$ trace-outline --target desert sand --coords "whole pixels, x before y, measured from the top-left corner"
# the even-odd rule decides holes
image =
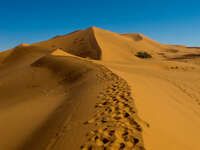
[[[94,27],[83,30],[79,30],[63,36],[57,36],[48,40],[37,43],[29,44],[24,43],[9,50],[0,52],[0,135],[0,149],[5,150],[76,150],[80,149],[87,150],[133,150],[131,149],[140,150],[199,150],[200,148],[200,71],[200,48],[190,47],[182,45],[172,45],[162,44],[147,37],[140,33],[128,34],[120,34]],[[139,51],[148,52],[153,58],[142,59],[136,56]]]

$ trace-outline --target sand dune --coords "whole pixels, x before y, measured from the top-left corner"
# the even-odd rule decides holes
[[[70,34],[68,34],[64,36],[58,36],[53,38],[49,40],[34,44],[32,45],[35,45],[47,48],[51,50],[60,49],[65,51],[71,54],[82,57],[89,57],[93,59],[97,59],[97,60],[101,59],[101,51],[96,41],[92,28],[89,28],[89,29],[77,31]]]
[[[200,105],[200,92],[199,67],[192,68],[191,65],[184,64],[180,63],[163,63],[159,62],[134,62],[134,64],[120,64],[110,63],[104,64],[108,67],[113,71],[128,81],[132,88],[132,92],[135,99],[136,106],[139,111],[139,116],[144,120],[150,124],[150,129],[143,125],[144,130],[143,135],[146,148],[150,150],[159,149],[167,150],[168,149],[172,150],[183,149],[192,149],[197,150],[200,146],[198,142],[200,130],[199,129],[200,122],[199,117],[200,113],[199,109]],[[169,67],[173,65],[173,68]]]
[[[198,141],[200,137],[200,80],[199,76],[200,70],[200,52],[198,48],[189,48],[185,46],[177,45],[168,45],[157,42],[139,33],[131,34],[119,34],[94,27],[83,30],[79,30],[63,36],[57,36],[46,41],[32,44],[22,44],[10,50],[6,51],[0,53],[0,130],[2,135],[0,137],[0,149],[7,150],[60,150],[64,149],[75,150],[82,149],[86,150],[97,149],[121,149],[176,150],[200,150],[200,145]],[[137,58],[136,54],[141,51],[147,52],[153,57],[148,59]]]
[[[12,50],[8,50],[6,51],[0,52],[0,62],[1,64],[3,60],[10,54]]]
[[[125,62],[130,61],[134,59],[139,59],[134,55],[140,51],[147,51],[157,59],[162,59],[178,57],[192,53],[196,54],[200,54],[198,48],[194,49],[191,53],[191,48],[187,48],[186,46],[176,45],[170,45],[162,44],[151,39],[139,33],[133,34],[119,34],[105,30],[96,27],[92,27],[85,30],[79,30],[63,36],[57,36],[49,40],[33,44],[39,46],[47,48],[51,50],[59,49],[74,55],[82,57],[88,57],[96,60],[111,61],[118,61]]]

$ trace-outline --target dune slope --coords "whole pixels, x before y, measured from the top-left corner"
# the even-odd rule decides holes
[[[0,97],[1,101],[0,106],[1,107],[0,116],[1,123],[0,128],[2,135],[0,142],[0,148],[5,150],[22,149],[26,150],[62,149],[88,149],[92,148],[96,149],[111,148],[115,149],[122,147],[129,149],[143,149],[143,141],[141,132],[141,128],[137,121],[137,115],[133,100],[130,94],[130,90],[128,84],[122,79],[104,67],[83,59],[69,55],[65,52],[61,50],[56,50],[52,52],[48,50],[44,51],[45,47],[30,46],[28,50],[24,47],[18,47],[5,59],[1,67],[1,74]],[[120,134],[129,134],[123,136]],[[122,140],[126,137],[126,141]]]
[[[200,82],[199,78],[200,68],[199,66],[189,65],[182,63],[177,63],[173,62],[169,63],[163,63],[159,61],[141,62],[136,62],[128,64],[105,63],[104,65],[110,68],[114,72],[122,77],[128,81],[129,85],[132,87],[132,91],[139,114],[143,121],[147,122],[151,126],[149,127],[142,123],[141,124],[144,130],[143,135],[145,147],[150,150],[160,149],[165,150],[175,150],[180,149],[185,150],[189,149],[198,150],[200,147],[200,145],[198,141],[200,133],[199,127],[200,125],[200,118],[199,120],[200,113],[199,109],[200,105]]]
[[[37,43],[31,44],[22,44],[10,50],[0,53],[0,131],[2,135],[0,138],[0,149],[7,150],[54,150],[71,149],[75,150],[82,149],[86,150],[97,149],[133,149],[140,150],[144,149],[155,150],[175,150],[179,149],[186,150],[190,149],[195,150],[200,150],[200,145],[198,141],[200,133],[200,113],[199,109],[200,105],[200,85],[199,81],[200,65],[200,53],[199,48],[189,48],[185,46],[177,45],[168,45],[157,42],[139,33],[133,34],[119,34],[94,27],[83,30],[79,30],[63,36],[57,36],[51,39]],[[143,59],[136,57],[137,52],[146,51],[153,57],[148,59]]]
[[[37,45],[43,47],[54,50],[56,49],[60,49],[74,55],[82,57],[88,57],[93,59],[97,59],[97,60],[101,59],[101,51],[94,36],[93,32],[94,31],[89,28],[85,30],[82,30],[68,34],[64,36],[58,36],[49,40],[41,42],[32,45]]]

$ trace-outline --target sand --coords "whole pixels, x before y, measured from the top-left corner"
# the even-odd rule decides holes
[[[200,80],[199,76],[200,70],[200,52],[199,48],[191,48],[181,45],[168,45],[157,42],[139,33],[131,34],[119,34],[94,27],[78,31],[62,36],[57,36],[46,41],[32,44],[22,44],[12,49],[0,53],[0,129],[1,133],[0,140],[0,149],[7,150],[60,150],[64,149],[75,150],[81,149],[88,150],[95,149],[99,150],[103,149],[152,150],[189,150],[200,150],[200,145],[199,141],[200,135]],[[145,51],[152,55],[152,58],[142,59],[135,56],[139,51]]]

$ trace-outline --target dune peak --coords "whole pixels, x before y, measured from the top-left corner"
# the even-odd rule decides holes
[[[30,45],[26,43],[25,43],[22,43],[16,47],[26,47]]]
[[[87,29],[92,29],[96,30],[97,29],[101,29],[95,26],[92,26]]]

